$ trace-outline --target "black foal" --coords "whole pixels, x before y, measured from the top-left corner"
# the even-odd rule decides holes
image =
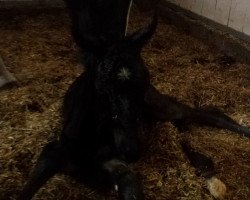
[[[174,122],[178,125],[192,123],[202,124],[227,129],[248,136],[250,132],[247,128],[243,127],[221,112],[217,110],[208,110],[196,108],[192,108],[178,102],[173,98],[159,93],[150,83],[148,70],[146,68],[140,55],[142,48],[154,33],[156,26],[156,17],[150,25],[124,38],[112,46],[103,57],[101,61],[87,69],[70,87],[65,97],[63,107],[63,126],[62,133],[59,139],[51,142],[45,146],[39,158],[29,181],[22,192],[19,198],[23,200],[31,199],[41,186],[49,179],[57,173],[64,173],[73,176],[87,184],[94,187],[99,187],[106,186],[109,188],[117,187],[120,199],[125,200],[130,200],[135,199],[140,200],[144,199],[144,197],[140,181],[134,172],[130,168],[128,164],[132,162],[136,162],[141,155],[143,146],[141,128],[150,119],[153,121],[164,121],[168,120]],[[200,157],[193,153],[191,148],[184,144],[183,147],[191,162],[196,168],[205,169],[204,174],[213,174],[214,169],[206,156]],[[143,137],[150,137],[150,133],[144,134]]]

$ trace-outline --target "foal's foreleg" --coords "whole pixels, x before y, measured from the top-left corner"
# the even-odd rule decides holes
[[[57,173],[59,172],[63,165],[62,161],[63,157],[61,149],[58,143],[58,141],[54,141],[47,144],[44,148],[40,156],[37,161],[37,163],[31,175],[30,179],[26,184],[20,195],[17,199],[20,200],[30,200],[35,194],[46,182],[48,180]]]

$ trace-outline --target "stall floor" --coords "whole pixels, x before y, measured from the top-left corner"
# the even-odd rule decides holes
[[[43,146],[48,142],[60,134],[60,110],[63,97],[67,89],[74,80],[84,70],[79,63],[77,51],[70,34],[70,21],[66,11],[62,9],[36,9],[31,10],[6,10],[0,11],[0,53],[7,67],[19,81],[18,86],[0,91],[0,200],[15,199],[28,177]],[[222,110],[241,124],[250,126],[250,66],[238,62],[233,58],[219,53],[211,46],[206,45],[206,41],[202,42],[179,30],[174,26],[160,20],[156,33],[151,41],[144,49],[142,54],[151,75],[151,81],[161,92],[175,97],[180,101],[192,106],[214,106]],[[134,170],[140,173],[147,199],[158,200],[212,200],[213,198],[206,188],[204,180],[196,176],[195,172],[182,152],[179,142],[181,136],[171,123],[158,123],[154,130],[157,134],[156,138],[146,154],[140,161],[132,166]],[[218,176],[227,186],[227,194],[226,199],[235,200],[248,200],[250,196],[250,140],[229,131],[213,128],[193,126],[185,135],[194,147],[212,158],[215,163]],[[71,178],[63,175],[56,175],[38,192],[34,199],[39,200],[52,200],[68,199],[73,200],[84,199],[93,200],[116,199],[115,192],[110,192],[104,194],[78,183]],[[149,22],[150,17],[148,13],[142,13],[133,8],[129,25],[129,30],[135,30]]]

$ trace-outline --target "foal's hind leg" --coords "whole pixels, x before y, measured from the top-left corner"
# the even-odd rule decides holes
[[[206,181],[207,187],[211,194],[217,199],[223,199],[226,193],[226,187],[224,183],[217,178],[215,177],[216,173],[212,159],[201,153],[196,151],[196,150],[189,145],[187,141],[182,141],[181,145],[184,152],[193,167],[195,167],[198,176],[200,176],[204,177]]]
[[[216,109],[211,110],[211,109],[192,108],[186,105],[179,102],[175,99],[169,96],[159,93],[151,84],[146,94],[145,99],[145,107],[146,113],[150,114],[154,119],[164,121],[170,121],[177,125],[180,130],[182,125],[193,123],[200,124],[218,128],[227,129],[245,136],[250,137],[250,130],[247,128],[240,125],[222,112]]]
[[[217,120],[226,120],[230,123],[235,123],[231,119],[220,112],[217,115],[212,112],[204,110],[194,109],[188,106],[178,102],[173,98],[166,95],[160,94],[152,85],[148,91],[146,95],[145,101],[146,105],[146,112],[152,117],[157,120],[164,121],[168,120],[174,123],[180,131],[181,130],[186,129],[189,123],[195,123],[204,124],[212,126],[216,126]],[[181,144],[184,152],[193,167],[195,167],[198,175],[204,177],[206,180],[207,186],[211,194],[216,198],[222,198],[225,194],[226,190],[226,186],[220,180],[215,177],[216,171],[215,173],[214,165],[212,159],[203,154],[196,151],[184,140]],[[227,128],[226,126],[221,128]]]
[[[107,161],[103,164],[103,169],[108,176],[111,181],[111,182],[115,187],[117,191],[118,189],[119,196],[121,200],[134,200],[132,199],[140,200],[144,200],[144,196],[140,182],[136,175],[131,170],[127,165],[127,164],[121,161],[114,159]]]
[[[30,179],[25,186],[20,195],[17,199],[20,200],[27,200],[32,199],[32,198],[35,194],[46,182],[48,180],[57,173],[59,172],[63,165],[63,162],[64,156],[60,146],[57,141],[54,141],[49,143],[44,147],[42,152],[32,173]]]

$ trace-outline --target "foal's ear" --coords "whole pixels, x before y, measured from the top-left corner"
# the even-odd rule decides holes
[[[155,12],[152,20],[150,24],[134,33],[132,35],[128,36],[132,43],[133,48],[135,48],[135,50],[140,51],[143,47],[151,38],[154,33],[155,33],[157,25],[158,18],[156,12]]]

